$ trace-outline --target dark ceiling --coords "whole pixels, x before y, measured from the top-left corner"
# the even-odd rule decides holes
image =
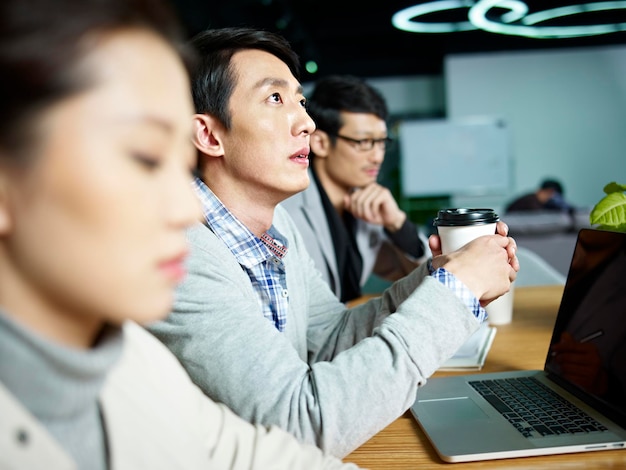
[[[446,54],[514,50],[526,50],[542,48],[583,47],[626,43],[626,33],[620,32],[590,37],[562,39],[534,39],[497,34],[483,31],[470,31],[439,34],[411,33],[395,29],[391,23],[391,17],[396,11],[421,3],[429,3],[422,0],[412,1],[384,0],[376,2],[345,0],[172,0],[190,36],[206,28],[229,26],[250,26],[278,32],[287,38],[303,62],[313,59],[319,66],[317,75],[309,75],[303,71],[302,81],[306,82],[318,76],[339,73],[348,73],[367,78],[409,75],[440,75],[443,71],[443,59]],[[589,13],[572,16],[567,20],[553,20],[548,25],[557,26],[616,23],[626,23],[626,9],[600,13]],[[530,13],[551,8],[587,3],[576,0],[526,0]],[[423,16],[420,21],[442,22],[447,21],[456,22],[467,21],[467,8]],[[502,13],[506,10],[493,10],[494,15]]]

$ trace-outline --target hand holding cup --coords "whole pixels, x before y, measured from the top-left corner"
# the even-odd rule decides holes
[[[508,228],[491,209],[446,209],[440,211],[434,223],[438,230],[438,235],[431,236],[429,244],[433,254],[433,267],[442,267],[451,272],[473,292],[492,318],[501,316],[499,312],[490,313],[488,305],[497,298],[502,305],[508,302],[501,301],[501,296],[511,291],[513,282],[519,269],[519,263],[515,254],[516,248],[515,241],[507,236]],[[502,308],[512,308],[512,301]],[[502,323],[508,320],[497,320],[493,323]],[[512,300],[512,291],[508,296],[507,300]]]

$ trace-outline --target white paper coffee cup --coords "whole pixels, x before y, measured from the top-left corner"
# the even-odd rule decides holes
[[[514,285],[514,282],[510,287],[509,291],[486,306],[485,310],[487,311],[488,316],[487,320],[490,325],[502,325],[511,323],[513,315]]]
[[[442,254],[446,254],[457,250],[476,238],[483,235],[493,235],[496,231],[496,222],[487,224],[466,226],[439,226],[437,230],[441,241]]]
[[[444,209],[439,211],[434,223],[437,229],[441,242],[442,253],[446,254],[457,250],[477,237],[484,235],[492,235],[496,233],[496,225],[499,218],[497,214],[491,209],[477,209],[456,208],[452,209]]]
[[[484,235],[491,235],[496,233],[496,227],[499,216],[491,209],[478,209],[457,208],[440,210],[434,222],[440,238],[442,253],[446,254],[457,250],[477,237]],[[512,322],[514,286],[511,285],[510,291],[489,304],[486,308],[489,323],[493,325],[502,325]]]

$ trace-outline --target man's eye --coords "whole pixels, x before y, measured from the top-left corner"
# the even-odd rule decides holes
[[[278,93],[272,93],[274,94],[270,95],[270,100],[274,102],[279,103],[283,100],[281,100],[281,95]]]
[[[301,106],[306,110],[308,108],[308,104],[306,99],[302,99],[300,102]]]

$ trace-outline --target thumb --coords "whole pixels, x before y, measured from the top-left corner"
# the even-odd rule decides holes
[[[428,241],[429,247],[434,255],[436,253],[440,255],[441,247],[441,241],[439,236],[435,234],[431,234],[433,235],[430,235]]]

